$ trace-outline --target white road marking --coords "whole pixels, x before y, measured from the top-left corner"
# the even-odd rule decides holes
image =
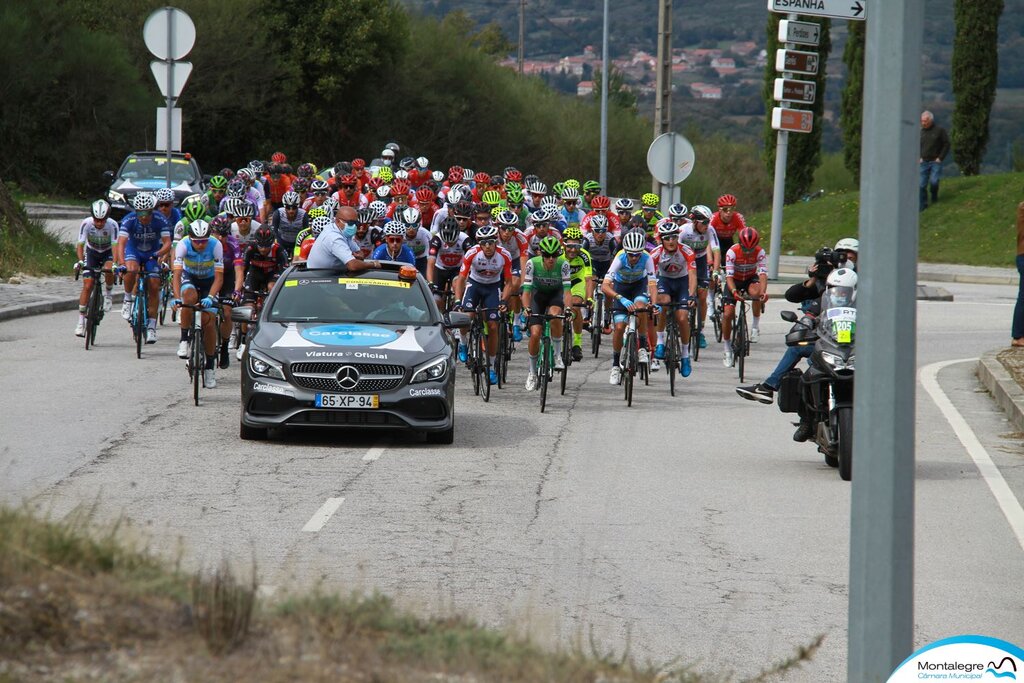
[[[378,459],[384,452],[387,447],[383,445],[373,447],[363,456],[362,461],[374,461]]]
[[[338,497],[336,498],[328,498],[326,502],[314,514],[302,529],[303,532],[310,532],[314,533],[321,530],[344,501],[344,497]]]
[[[937,373],[948,366],[965,362],[977,361],[977,357],[939,362],[928,365],[920,370],[920,381],[948,422],[979,470],[1007,520],[1022,549],[1024,549],[1024,510],[987,452],[971,428],[949,399],[938,383]]]

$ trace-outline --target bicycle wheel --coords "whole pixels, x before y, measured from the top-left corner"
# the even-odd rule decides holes
[[[633,380],[637,372],[637,340],[635,332],[630,332],[626,337],[626,342],[623,346],[623,350],[626,354],[626,360],[623,375],[623,379],[624,389],[626,393],[626,404],[629,408],[633,403]]]
[[[490,377],[491,364],[488,355],[485,335],[481,334],[478,337],[478,343],[477,352],[478,360],[476,364],[477,369],[477,373],[480,378],[481,386],[481,395],[485,403],[489,401],[491,388]]]
[[[145,331],[146,300],[145,295],[137,292],[133,305],[134,309],[133,314],[133,334],[136,345],[136,350],[137,358],[141,359],[141,353]]]
[[[194,326],[191,344],[190,360],[193,388],[194,405],[199,406],[199,400],[200,386],[202,382],[203,371],[205,367],[203,336],[202,328]],[[199,316],[201,315],[199,311],[194,311],[194,315]]]
[[[166,314],[170,297],[170,294],[165,283],[165,286],[161,289],[159,302],[158,317],[158,322],[160,326],[164,326]]]
[[[468,350],[468,357],[470,369],[473,376],[474,395],[479,395],[481,387],[480,384],[481,377],[478,371],[479,362],[476,353],[478,346],[477,342],[479,335],[475,322],[471,329]]]
[[[711,312],[711,316],[715,334],[716,342],[722,342],[722,305],[721,294],[716,291],[713,296],[713,300],[709,305]]]
[[[737,362],[738,374],[740,383],[744,382],[745,356],[745,346],[747,342],[745,311],[741,308],[736,321],[736,330],[733,336],[734,338],[733,344],[734,356]]]
[[[670,396],[675,396],[675,384],[676,376],[680,360],[678,348],[679,344],[678,329],[674,319],[670,319],[667,325],[666,344],[666,353],[665,366],[669,376],[670,392]]]
[[[596,297],[594,309],[591,316],[591,325],[590,330],[592,346],[592,354],[598,358],[601,341],[604,312],[604,302],[603,297]]]
[[[507,355],[506,341],[508,336],[507,327],[504,320],[499,322],[498,331],[499,339],[498,348],[498,352],[495,359],[495,369],[498,379],[498,385],[499,389],[503,387],[507,371]]]
[[[688,310],[687,314],[691,322],[690,329],[690,339],[689,343],[690,355],[694,363],[698,361],[700,350],[699,338],[703,330],[703,322],[699,320],[699,302],[698,306]]]
[[[545,335],[541,340],[540,359],[538,378],[540,385],[540,409],[543,414],[546,406],[547,389],[549,380],[551,343],[550,337]]]
[[[564,395],[566,388],[568,369],[572,362],[571,352],[572,338],[571,326],[567,325],[569,321],[565,321],[565,327],[563,328],[562,347],[559,352],[561,353],[564,367],[561,372],[560,383],[560,394]]]

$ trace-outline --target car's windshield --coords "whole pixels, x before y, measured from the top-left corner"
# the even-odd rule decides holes
[[[147,180],[154,179],[161,180],[166,178],[166,158],[148,157],[129,157],[125,162],[119,172],[120,177],[127,180]],[[177,158],[172,158],[171,165],[171,180],[173,184],[188,183],[195,183],[197,179],[194,167],[188,160]]]
[[[268,320],[278,322],[307,322],[311,321],[356,323],[369,321],[392,324],[422,324],[431,322],[430,305],[418,283],[400,280],[392,273],[377,273],[364,276],[322,276],[296,273],[285,282],[274,298]]]

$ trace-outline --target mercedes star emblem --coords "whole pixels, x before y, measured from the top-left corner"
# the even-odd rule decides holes
[[[360,382],[360,373],[356,368],[350,365],[344,365],[337,370],[336,379],[341,388],[347,390],[352,390]]]

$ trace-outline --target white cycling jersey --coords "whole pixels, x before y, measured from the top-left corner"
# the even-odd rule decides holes
[[[91,251],[102,252],[110,251],[117,242],[119,227],[117,222],[108,217],[102,228],[97,228],[92,217],[82,220],[79,231],[78,244]]]

